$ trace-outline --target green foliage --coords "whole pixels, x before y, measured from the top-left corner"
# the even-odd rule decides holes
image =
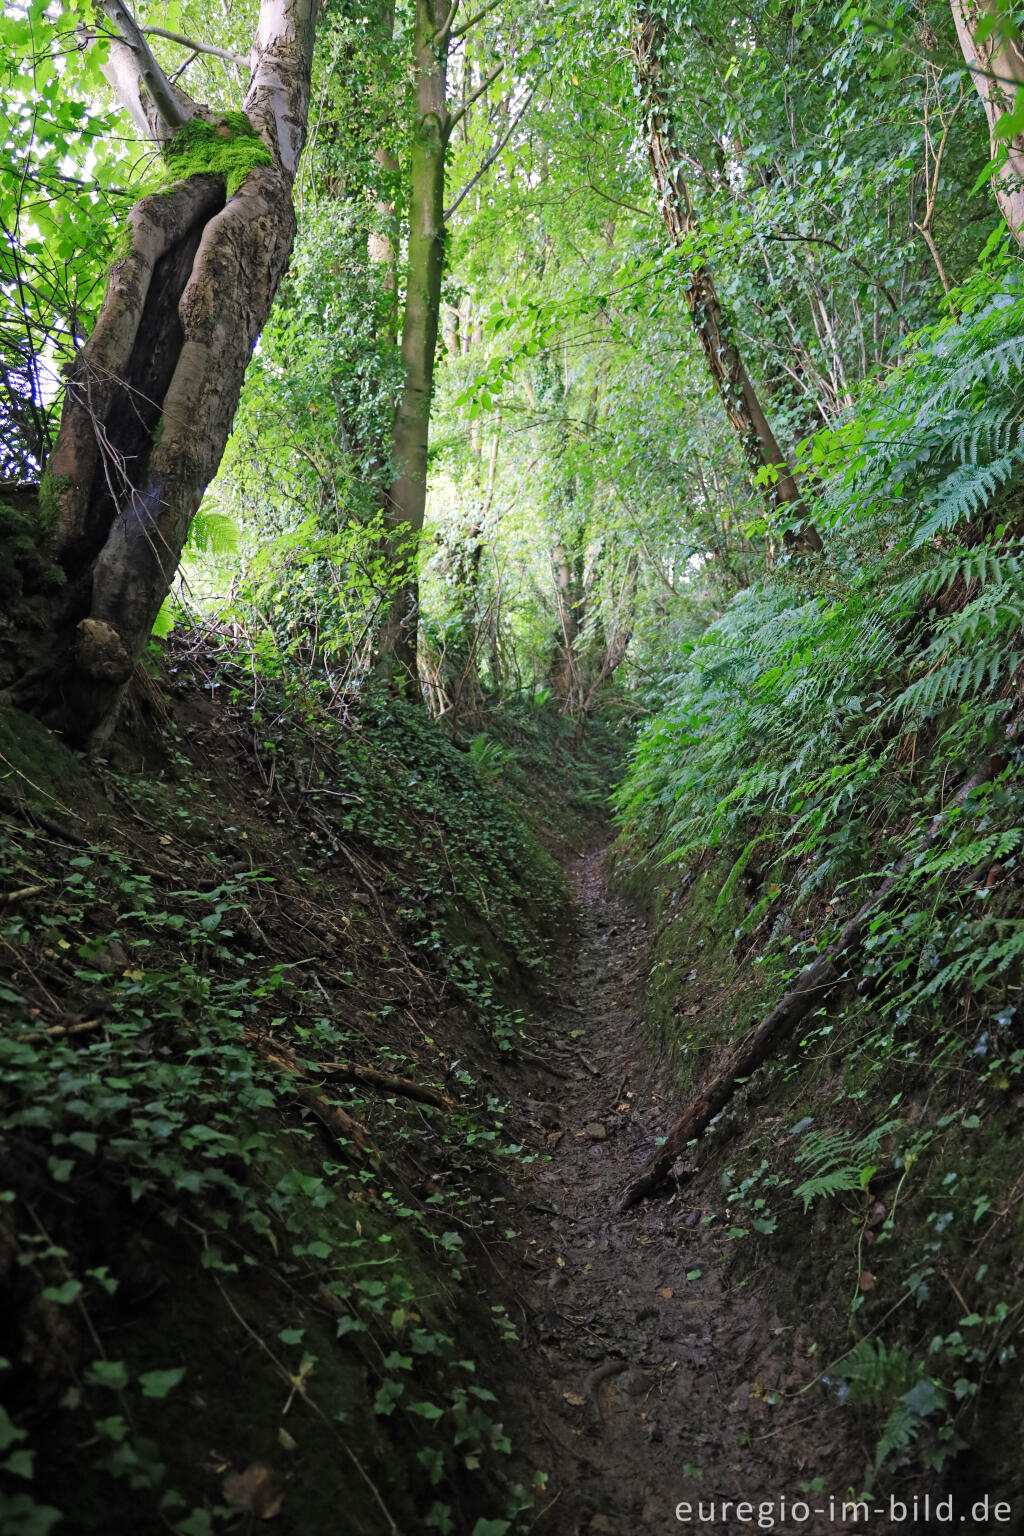
[[[966,291],[953,297],[949,317],[919,335],[908,359],[881,384],[865,392],[851,421],[835,430],[819,433],[805,444],[801,457],[808,471],[832,476],[820,517],[843,526],[857,516],[869,516],[877,529],[892,527],[902,544],[916,549],[985,513],[998,512],[1007,487],[1024,458],[1024,431],[1020,423],[1022,365],[1024,361],[1024,298],[1017,273],[1013,269],[990,277],[978,277]],[[988,558],[999,558],[1000,550],[990,548]]]
[[[154,848],[175,850],[162,871],[108,834],[52,867],[31,826],[8,825],[0,845],[0,880],[29,894],[2,915],[3,1007],[0,1224],[22,1308],[46,1306],[48,1350],[74,1346],[77,1381],[50,1414],[45,1445],[32,1428],[32,1385],[21,1366],[0,1379],[10,1456],[75,1464],[80,1507],[94,1498],[107,1519],[140,1528],[158,1503],[181,1532],[193,1530],[198,1471],[183,1451],[194,1392],[222,1413],[217,1371],[243,1386],[248,1421],[278,1423],[283,1379],[311,1417],[289,1422],[312,1455],[338,1456],[337,1432],[368,1465],[389,1464],[385,1499],[405,1528],[420,1528],[429,1506],[443,1525],[468,1487],[496,1488],[510,1447],[489,1392],[454,1325],[468,1231],[493,1219],[456,1170],[505,1149],[501,1106],[455,1061],[449,1085],[459,1102],[450,1120],[398,1099],[373,1106],[375,1136],[421,1160],[426,1127],[447,1174],[427,1199],[412,1194],[405,1179],[337,1139],[326,1149],[297,1107],[294,1080],[253,1048],[254,1039],[288,1042],[315,1074],[318,1060],[378,1052],[385,1071],[417,1070],[390,1042],[397,975],[430,978],[430,1036],[459,1026],[515,1047],[523,1039],[523,1002],[542,986],[562,895],[556,871],[515,816],[420,711],[387,699],[339,719],[329,689],[279,675],[263,677],[261,705],[243,717],[255,673],[252,654],[239,648],[219,655],[216,682],[269,768],[281,802],[316,807],[308,853],[296,834],[286,867],[229,872],[203,818],[227,812],[224,784],[204,790],[210,764],[168,744],[169,779],[104,778],[112,799],[130,801]],[[311,968],[302,949],[289,961],[265,942],[255,914],[300,889],[315,894],[319,926],[352,878],[346,848],[368,874],[386,917],[370,926],[380,951],[365,1010],[354,1005],[368,979],[353,975],[367,913],[354,901],[341,955]],[[87,997],[95,1019],[83,1032],[40,1029],[31,966],[45,968],[52,996]],[[57,747],[51,766],[3,739],[6,772],[39,785],[44,798],[70,781]],[[172,1327],[134,1306],[124,1329],[125,1295],[147,1294],[154,1268],[169,1278],[175,1298]],[[4,1514],[11,1529],[44,1530],[57,1516],[27,1494]],[[510,1519],[530,1498],[517,1488],[474,1495],[476,1506]],[[247,1353],[238,1317],[280,1316],[263,1352]],[[236,806],[255,832],[246,789]],[[353,1110],[361,1119],[370,1107],[357,1090]]]
[[[123,153],[112,115],[98,105],[102,48],[82,52],[77,45],[73,7],[57,16],[40,0],[17,0],[0,15],[0,79],[5,108],[0,125],[0,407],[0,479],[37,480],[53,445],[60,370],[83,339],[102,297],[104,273],[111,245],[111,210],[123,202],[124,192],[115,189]]]

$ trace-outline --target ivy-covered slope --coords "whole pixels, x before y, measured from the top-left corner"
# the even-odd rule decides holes
[[[502,1237],[501,1181],[486,1172],[507,1151],[494,1062],[527,1047],[530,1008],[553,983],[564,900],[559,872],[501,793],[515,762],[454,750],[419,712],[389,701],[359,706],[269,683],[236,644],[210,635],[176,637],[169,652],[170,707],[142,697],[130,730],[107,762],[85,765],[30,718],[0,714],[0,1289],[0,1529],[6,1534],[239,1530],[279,1509],[280,1532],[351,1532],[437,1531],[499,1536],[530,1494],[504,1472],[509,1447],[489,1383],[508,1373],[516,1333],[498,1293],[483,1299],[467,1274],[478,1241]]]
[[[1020,1495],[1020,1455],[999,1427],[1020,1414],[1019,1256],[1024,1235],[1018,1148],[1023,1093],[1021,846],[1024,575],[1019,477],[1024,448],[1024,300],[1013,274],[977,280],[844,425],[806,445],[803,468],[822,482],[812,510],[827,545],[823,558],[789,562],[743,593],[679,657],[658,713],[641,735],[619,798],[619,869],[640,888],[652,888],[660,922],[648,996],[651,1025],[672,1049],[684,1102],[721,1069],[729,1050],[755,1027],[903,860],[903,876],[870,918],[862,944],[844,957],[844,978],[741,1091],[711,1132],[700,1195],[714,1219],[732,1228],[739,1258],[773,1279],[795,1322],[811,1321],[806,1383],[865,1419],[867,1483],[942,1477]],[[956,795],[973,777],[986,779],[958,804]]]

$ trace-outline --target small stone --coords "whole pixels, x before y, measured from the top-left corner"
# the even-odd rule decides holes
[[[607,1128],[602,1122],[591,1122],[586,1127],[586,1133],[592,1140],[599,1141],[607,1138]]]

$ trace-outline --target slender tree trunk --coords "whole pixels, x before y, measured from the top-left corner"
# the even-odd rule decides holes
[[[805,516],[800,491],[778,444],[741,357],[719,299],[712,272],[702,261],[690,274],[684,297],[711,377],[738,438],[747,463],[755,474],[768,466],[774,471],[774,483],[764,488],[770,515]],[[673,131],[661,64],[667,41],[665,24],[649,10],[640,9],[634,33],[633,54],[643,110],[648,157],[666,228],[673,244],[680,246],[695,226],[694,213]],[[785,542],[794,549],[821,551],[821,538],[806,517],[799,533],[786,533]]]
[[[183,161],[192,171],[166,191],[143,198],[128,215],[128,253],[113,266],[98,322],[69,375],[57,441],[44,484],[43,502],[51,517],[54,552],[68,578],[54,607],[52,645],[29,699],[76,742],[94,741],[111,729],[123,693],[170,587],[192,519],[223,455],[247,364],[289,258],[295,227],[291,190],[307,127],[315,0],[264,0],[254,41],[245,121],[214,117],[165,79],[124,6],[104,0],[104,15],[120,34],[111,47],[108,77],[137,126],[172,156],[199,145],[209,170],[198,169],[194,152]],[[252,138],[252,167],[228,197],[225,173],[216,170],[217,141]]]
[[[1000,11],[993,0],[952,0],[952,12],[963,54],[984,107],[990,131],[991,154],[994,158],[1004,142],[1007,154],[1006,160],[993,184],[997,203],[1010,231],[1019,245],[1024,246],[1024,133],[1017,133],[1009,142],[995,140],[994,129],[999,119],[1015,107],[1018,89],[1024,85],[1024,48],[1019,37],[1008,33],[1006,28],[1013,25],[1013,13]],[[1004,21],[982,42],[977,41],[980,24],[993,20],[998,14]]]
[[[476,504],[470,515],[469,527],[453,529],[453,544],[448,561],[448,572],[457,596],[457,614],[445,651],[444,686],[453,733],[461,719],[472,715],[479,709],[482,699],[478,670],[479,653],[482,637],[482,620],[480,594],[484,543],[494,497],[501,430],[501,417],[498,413],[491,442],[485,486],[482,475],[482,444],[476,443],[473,479],[473,500]]]
[[[549,679],[553,695],[564,713],[572,712],[573,696],[580,688],[579,664],[576,647],[584,624],[586,599],[583,581],[583,555],[579,549],[571,549],[566,542],[554,546],[552,553],[555,582],[556,619]]]
[[[393,441],[395,476],[387,497],[385,520],[395,574],[395,588],[380,636],[378,672],[396,687],[417,697],[417,635],[419,610],[417,546],[425,515],[429,426],[445,252],[444,195],[445,161],[451,122],[446,103],[449,7],[445,0],[415,0],[414,49],[416,117],[411,154],[409,193],[409,240],[401,348],[406,376],[396,412]]]

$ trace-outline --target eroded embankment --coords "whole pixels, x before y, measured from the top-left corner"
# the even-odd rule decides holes
[[[506,1239],[501,1164],[509,1143],[494,1065],[525,1045],[522,1016],[555,975],[566,896],[556,868],[491,779],[499,761],[511,794],[533,753],[553,780],[567,777],[559,731],[528,713],[482,770],[417,711],[384,701],[355,711],[268,683],[223,638],[179,641],[157,721],[136,717],[107,762],[83,763],[30,718],[0,715],[0,1011],[0,1357],[0,1529],[4,1536],[140,1536],[248,1530],[264,1519],[282,1536],[500,1535],[530,1498],[507,1472],[509,1446],[498,1395],[519,1350],[501,1288],[478,1285],[469,1261]]]

